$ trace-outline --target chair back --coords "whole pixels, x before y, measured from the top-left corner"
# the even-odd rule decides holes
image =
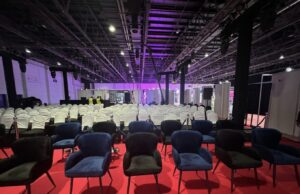
[[[12,149],[15,156],[20,159],[24,162],[38,161],[42,161],[49,160],[49,163],[52,164],[53,151],[52,149],[51,138],[46,136],[35,136],[37,137],[32,137],[22,138],[16,141],[12,144]]]
[[[166,120],[162,122],[161,123],[161,129],[166,136],[171,136],[171,134],[175,131],[181,130],[182,126],[183,125],[179,122],[181,121],[173,120]]]
[[[198,131],[203,134],[205,135],[209,134],[212,130],[213,129],[213,125],[212,122],[211,122],[207,120],[195,120],[193,121],[192,122],[192,130]]]
[[[126,146],[126,151],[129,152],[131,157],[133,156],[142,155],[153,155],[153,152],[156,150],[158,142],[158,139],[156,135],[152,133],[144,133],[140,132],[142,133],[135,133],[128,136],[127,137],[125,142]]]
[[[239,127],[231,120],[218,120],[216,123],[216,128],[219,129],[239,129]]]
[[[88,156],[105,156],[106,153],[110,153],[111,151],[112,138],[110,137],[112,136],[107,133],[104,133],[99,132],[95,133],[87,133],[79,136],[77,140],[76,141],[76,146],[77,144],[79,148],[83,155],[87,157]]]
[[[115,133],[117,128],[115,123],[110,121],[105,121],[103,122],[99,122],[94,124],[92,128],[92,129],[94,132],[98,132],[109,133],[111,135]]]
[[[179,152],[177,153],[197,153],[202,143],[202,138],[203,140],[201,133],[197,131],[185,130],[181,130],[173,133],[171,137],[172,146]]]
[[[275,129],[269,128],[257,128],[252,130],[252,141],[253,145],[261,145],[265,146],[269,148],[276,148],[278,145],[281,139],[281,132]]]
[[[129,124],[129,133],[145,132],[154,132],[153,127],[154,126],[150,123],[146,121],[134,121]]]
[[[244,145],[245,140],[243,135],[240,131],[228,129],[225,129],[217,131],[216,140],[216,146],[217,146],[225,150],[229,150],[236,151],[240,150]]]
[[[68,122],[70,123],[65,123],[58,125],[55,129],[55,134],[59,136],[63,139],[72,139],[76,137],[80,132],[81,130],[81,126],[79,122]]]

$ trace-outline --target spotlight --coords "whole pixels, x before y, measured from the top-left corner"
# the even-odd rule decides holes
[[[226,80],[225,83],[229,83],[229,80]]]
[[[111,32],[115,32],[116,30],[116,28],[112,25],[109,26],[109,31]]]
[[[32,52],[30,50],[26,48],[25,51],[26,53],[30,54]]]
[[[281,60],[285,58],[284,55],[280,55],[279,59]]]
[[[126,63],[126,67],[129,67],[129,65],[130,64]]]
[[[58,64],[56,65],[61,66],[61,63],[59,62],[56,63]]]
[[[124,51],[120,51],[120,55],[124,56],[125,55]]]
[[[284,70],[287,72],[289,72],[293,71],[293,68],[292,67],[288,67]]]
[[[205,53],[204,57],[206,57],[204,58],[208,57],[208,53]]]
[[[191,66],[191,64],[189,64],[188,67],[189,69]]]
[[[222,81],[219,81],[219,84],[222,84]]]
[[[180,32],[179,28],[177,31],[176,29],[176,34],[179,34]]]

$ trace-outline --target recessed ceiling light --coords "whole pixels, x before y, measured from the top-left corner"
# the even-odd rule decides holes
[[[288,67],[284,70],[287,72],[289,72],[293,71],[293,68],[292,67]]]
[[[281,60],[285,58],[284,55],[280,55],[279,59]]]
[[[120,51],[120,55],[124,56],[125,55],[124,51]]]
[[[205,56],[205,58],[209,56],[208,53],[205,53],[204,58]]]
[[[32,52],[30,50],[26,48],[25,51],[25,52],[30,54]]]
[[[56,63],[58,64],[56,65],[61,66],[61,63],[59,62]]]
[[[222,84],[222,81],[219,81],[219,84]]]
[[[131,74],[131,71],[128,72]]]
[[[189,64],[188,67],[189,69],[191,66],[191,64]]]
[[[47,29],[46,25],[42,24],[41,26],[46,29]]]
[[[180,32],[179,28],[177,31],[176,29],[176,34],[179,34]]]
[[[129,67],[129,65],[130,64],[126,63],[126,67]]]
[[[225,83],[229,83],[229,80],[226,80]]]
[[[116,28],[112,25],[109,26],[109,31],[111,32],[115,32],[116,30]]]

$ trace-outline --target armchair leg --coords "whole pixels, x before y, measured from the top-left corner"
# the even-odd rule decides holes
[[[31,194],[31,187],[29,183],[27,186],[26,184],[26,188],[27,194]]]
[[[72,194],[73,186],[73,178],[71,178],[70,183],[70,194]]]
[[[294,166],[295,170],[296,178],[298,185],[299,187],[300,185],[300,183],[298,169],[296,163]]]
[[[131,177],[129,175],[128,179],[127,192],[127,194],[129,194],[130,185],[130,181]]]
[[[62,149],[62,161],[64,157],[64,149]]]
[[[162,143],[161,153],[163,151],[164,147],[164,143]]]
[[[208,194],[210,194],[210,188],[208,176],[208,172],[209,171],[205,170],[206,183],[207,183],[208,190]]]
[[[256,181],[257,189],[259,189],[259,182],[257,172],[257,168],[254,168],[254,172]]]
[[[165,151],[164,155],[166,158],[167,149],[167,145],[165,145]]]
[[[217,162],[217,163],[214,169],[213,170],[213,175],[218,166],[220,162],[220,158]]]
[[[102,179],[103,178],[99,177],[100,189],[100,193],[102,194],[103,192]]]
[[[174,168],[173,175],[174,177],[176,170],[176,166]]]
[[[46,172],[46,174],[48,178],[54,187],[56,187],[56,185],[49,173],[50,172]]]
[[[235,191],[234,190],[234,182],[233,184],[234,180],[234,171],[236,170],[232,169],[231,170],[231,192]]]
[[[7,158],[9,157],[4,148],[1,148],[2,151]]]
[[[112,182],[112,179],[113,181],[111,174],[109,170],[107,171],[109,176]]]
[[[160,193],[158,182],[158,175],[156,174],[154,174],[155,179],[156,183],[157,190],[158,194]]]
[[[89,179],[87,176],[87,188],[89,189],[90,188]]]
[[[179,180],[178,185],[178,194],[180,193],[180,187],[182,176],[182,171],[180,170]]]
[[[276,179],[276,166],[277,165],[273,164],[273,187],[277,186],[276,185],[276,181],[275,183]]]

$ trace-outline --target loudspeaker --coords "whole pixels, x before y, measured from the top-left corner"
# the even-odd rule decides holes
[[[213,90],[213,88],[203,88],[203,93],[202,98],[205,100],[210,100],[212,96]]]

